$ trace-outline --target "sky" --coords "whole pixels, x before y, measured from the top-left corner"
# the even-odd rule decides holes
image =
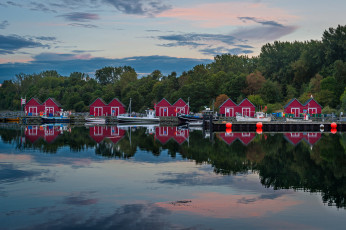
[[[346,23],[346,1],[342,0],[203,0],[10,0],[0,0],[0,82],[15,79],[15,75],[21,73],[30,74],[48,70],[56,70],[61,74],[68,77],[71,72],[83,72],[93,76],[96,70],[108,66],[116,67],[128,65],[134,68],[139,75],[144,76],[158,69],[166,75],[174,71],[180,74],[191,69],[196,65],[210,63],[216,55],[228,54],[255,56],[259,55],[261,47],[276,40],[289,41],[321,40],[323,32],[330,27],[335,28]]]

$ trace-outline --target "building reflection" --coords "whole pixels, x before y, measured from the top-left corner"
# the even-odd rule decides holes
[[[116,126],[93,126],[89,127],[89,134],[90,136],[95,142],[100,143],[106,138],[113,142],[115,144],[119,142],[122,138],[124,138],[126,131],[123,129],[121,129]]]
[[[63,134],[64,131],[67,131],[67,126],[60,125],[56,125],[50,124],[52,125],[34,125],[25,127],[25,139],[33,143],[37,142],[41,138],[48,143],[53,143],[59,135]]]
[[[257,133],[251,132],[236,133],[230,132],[232,133],[223,132],[225,133],[220,133],[218,134],[219,136],[226,144],[231,145],[234,141],[238,139],[239,140],[245,145],[247,145],[255,138],[256,134]]]
[[[284,135],[285,139],[291,143],[291,144],[296,145],[302,141],[303,140],[309,144],[311,146],[312,146],[319,141],[322,136],[321,132],[316,132],[304,133],[298,132],[296,133],[284,133]]]
[[[181,129],[178,127],[171,127],[165,126],[155,127],[155,139],[159,141],[161,144],[165,144],[170,140],[172,139],[180,145],[187,141],[189,137],[189,129]]]

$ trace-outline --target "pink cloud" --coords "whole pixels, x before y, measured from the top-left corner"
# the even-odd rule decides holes
[[[157,17],[175,18],[178,19],[191,21],[196,23],[202,27],[210,27],[233,26],[244,25],[244,22],[237,18],[242,17],[250,17],[248,16],[259,18],[263,20],[272,20],[279,21],[284,23],[297,18],[297,17],[289,14],[283,10],[278,8],[273,8],[269,7],[265,4],[261,3],[253,4],[254,3],[232,2],[227,3],[202,4],[196,7],[190,8],[176,8],[162,12],[161,14],[157,15]],[[255,22],[249,21],[248,24],[255,24]]]
[[[16,162],[31,161],[32,159],[33,158],[29,155],[17,154],[0,154],[0,161],[3,162]]]
[[[199,215],[217,218],[243,218],[264,216],[269,213],[278,213],[292,206],[300,204],[300,202],[293,199],[286,195],[280,196],[274,199],[262,199],[255,195],[237,195],[213,193],[203,193],[201,194],[196,194],[196,198],[180,203],[165,202],[157,203],[157,205],[172,211],[185,212],[193,213]]]

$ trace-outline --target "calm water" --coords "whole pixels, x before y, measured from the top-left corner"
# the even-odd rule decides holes
[[[236,133],[219,133],[210,135],[199,130],[180,129],[176,127],[76,127],[72,128],[60,126],[28,126],[24,127],[0,127],[0,229],[263,229],[345,229],[346,221],[346,133],[340,133],[280,133],[276,134]]]

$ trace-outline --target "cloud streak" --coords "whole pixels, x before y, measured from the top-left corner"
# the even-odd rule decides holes
[[[139,15],[150,16],[152,17],[165,11],[172,8],[170,7],[172,6],[164,4],[162,1],[156,0],[152,0],[148,1],[144,0],[104,0],[102,1],[113,6],[118,10],[123,13],[128,14]]]
[[[66,20],[69,21],[84,22],[94,20],[98,20],[99,18],[100,17],[96,14],[87,13],[81,12],[71,12],[66,14],[60,15],[57,17],[62,17]]]
[[[5,21],[0,22],[0,29],[5,29],[8,25],[9,27],[9,22],[7,20],[3,20]]]
[[[49,47],[46,45],[44,45],[41,43],[30,40],[16,35],[10,35],[8,36],[0,35],[0,54],[13,54],[15,50],[16,51],[23,48],[32,48],[45,47]]]

